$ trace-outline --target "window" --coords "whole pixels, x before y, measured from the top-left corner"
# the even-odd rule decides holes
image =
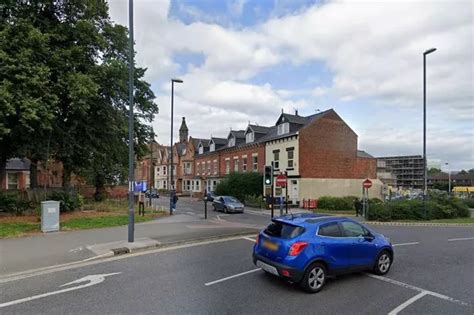
[[[287,122],[288,123],[283,123],[279,125],[278,124],[278,129],[277,131],[278,135],[281,135],[289,133],[289,123]]]
[[[166,175],[167,173],[167,167],[165,166],[163,166],[163,175]]]
[[[210,175],[211,173],[211,161],[209,161],[211,160],[207,161],[207,174]]]
[[[242,170],[245,172],[247,171],[247,157],[244,157],[243,160]]]
[[[185,162],[183,166],[184,170],[184,175],[190,175],[192,173],[192,169],[191,162]]]
[[[215,150],[215,144],[212,142],[210,145],[210,152],[216,151]]]
[[[226,160],[225,163],[225,173],[228,174],[230,173],[230,160]]]
[[[279,168],[279,150],[274,150],[273,153],[274,157],[273,161],[274,159],[274,165],[273,163],[274,169],[278,170]]]
[[[155,171],[156,169],[155,173],[156,171],[155,176],[160,176],[161,174],[160,175],[161,171],[160,173],[161,169],[160,167],[156,167]]]
[[[18,173],[7,173],[7,189],[12,189],[14,190],[18,188]]]
[[[233,136],[229,138],[228,142],[228,146],[231,147],[235,146],[235,136],[234,138]]]
[[[238,172],[239,170],[239,160],[238,158],[234,158],[234,172]]]
[[[294,158],[294,149],[289,149],[287,152],[287,167],[289,168],[293,168],[294,166],[293,162]]]
[[[269,225],[264,231],[265,234],[276,237],[284,239],[290,239],[296,237],[300,235],[306,230],[302,227],[279,222],[273,222],[269,224]]]
[[[199,146],[199,154],[203,154],[204,150],[203,146],[201,143]]]
[[[258,156],[256,155],[252,157],[253,161],[252,160],[253,164],[253,170],[255,173],[258,169]]]
[[[217,160],[215,160],[213,161],[214,169],[214,175],[217,175],[218,173],[218,167]]]
[[[326,224],[320,226],[318,231],[318,235],[322,236],[335,237],[342,237],[342,235],[341,231],[337,222],[335,222]]]
[[[369,233],[367,230],[360,225],[356,223],[348,221],[345,221],[341,223],[346,237],[358,237],[368,235]]]
[[[250,143],[254,141],[254,133],[252,132],[250,132],[246,134],[246,143]]]
[[[195,182],[195,190],[193,191],[200,191],[200,182],[201,181],[197,180]]]
[[[190,180],[186,180],[184,181],[185,185],[184,190],[186,191],[190,191],[191,189],[191,185],[190,187],[191,182]]]

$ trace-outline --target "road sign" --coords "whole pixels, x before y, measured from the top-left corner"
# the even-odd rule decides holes
[[[372,187],[372,181],[370,179],[366,179],[363,183],[363,187],[367,189]]]
[[[283,174],[281,174],[276,177],[276,186],[279,187],[286,187],[286,183],[287,177]]]

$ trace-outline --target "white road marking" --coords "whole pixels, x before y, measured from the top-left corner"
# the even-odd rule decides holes
[[[116,275],[122,272],[117,272],[115,273],[103,274],[99,274],[86,276],[77,280],[61,285],[60,287],[68,286],[74,284],[82,283],[87,281],[87,283],[77,286],[59,290],[45,293],[37,295],[16,300],[0,304],[0,308],[14,305],[23,303],[42,298],[67,292],[81,289],[95,285],[100,283],[104,281],[106,276]]]
[[[257,240],[255,239],[253,239],[249,237],[243,237],[241,238],[249,241],[254,242]]]
[[[251,270],[234,275],[220,279],[216,280],[211,282],[205,283],[205,286],[209,286],[215,284],[228,280],[238,277],[255,272],[261,270],[260,268],[256,268],[256,269]]]
[[[448,239],[448,242],[457,241],[472,240],[474,240],[474,237],[470,237],[466,238],[458,238]]]
[[[389,311],[388,315],[395,315],[397,314],[408,306],[424,296],[428,294],[425,290],[424,292],[420,292],[420,293],[414,296],[408,300],[401,304],[390,312]]]
[[[427,290],[408,284],[392,279],[372,274],[366,273],[366,276],[386,282],[393,284],[410,289],[420,292],[424,292],[429,295],[461,305],[468,306],[469,304],[467,303],[453,298],[439,293]]]
[[[79,246],[79,247],[72,249],[69,250],[69,252],[74,252],[72,253],[79,251],[81,251],[85,248],[83,246]]]
[[[403,246],[412,245],[416,245],[420,243],[418,242],[411,242],[409,243],[404,243],[392,244],[392,246]]]

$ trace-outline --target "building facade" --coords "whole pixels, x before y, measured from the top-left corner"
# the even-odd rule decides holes
[[[414,155],[410,156],[401,156],[379,157],[377,159],[377,172],[383,176],[390,173],[393,174],[396,187],[410,189],[423,189],[424,185],[423,157],[420,155]]]

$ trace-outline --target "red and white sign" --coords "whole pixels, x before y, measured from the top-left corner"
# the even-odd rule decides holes
[[[363,187],[367,189],[371,188],[372,186],[372,181],[370,179],[366,179],[363,183]]]
[[[283,174],[281,174],[276,177],[276,186],[279,187],[286,187],[286,185],[287,177]]]

